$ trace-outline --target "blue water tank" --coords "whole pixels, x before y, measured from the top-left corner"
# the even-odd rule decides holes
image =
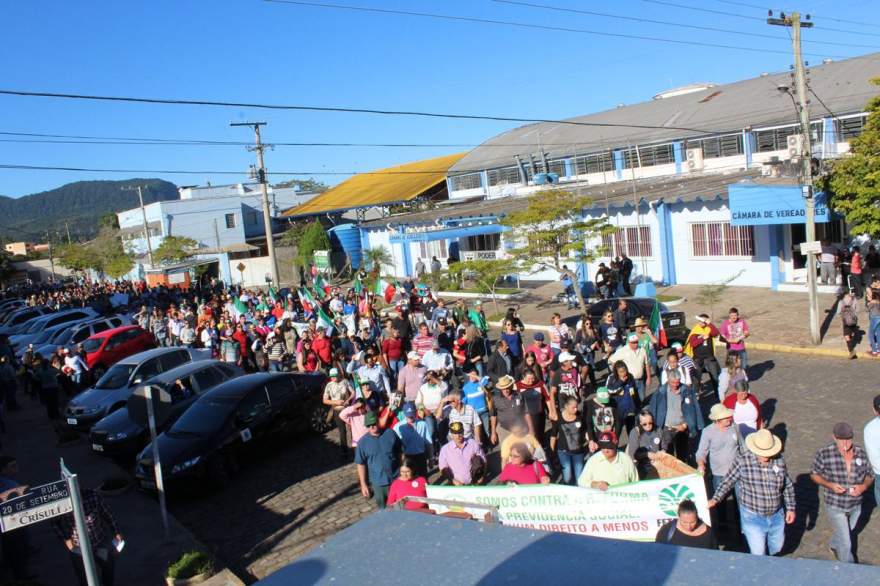
[[[360,230],[356,224],[342,224],[334,227],[328,231],[333,247],[343,250],[349,259],[352,268],[356,269],[360,268],[362,260],[362,250]]]

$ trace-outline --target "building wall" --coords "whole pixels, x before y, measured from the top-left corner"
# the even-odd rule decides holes
[[[17,255],[26,256],[29,251],[33,249],[33,244],[25,242],[13,242],[5,245],[6,252],[12,255]]]

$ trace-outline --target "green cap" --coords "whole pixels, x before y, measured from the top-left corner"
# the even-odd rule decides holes
[[[369,411],[364,416],[363,424],[368,427],[378,424],[378,419],[376,413]]]
[[[608,404],[610,400],[610,394],[608,388],[604,386],[597,388],[596,395],[597,401],[602,404]]]

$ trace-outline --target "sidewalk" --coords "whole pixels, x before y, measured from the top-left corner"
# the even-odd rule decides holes
[[[747,344],[756,349],[777,350],[782,346],[812,351],[818,349],[827,354],[846,356],[846,351],[840,318],[836,315],[838,297],[830,294],[819,294],[820,327],[823,337],[820,346],[813,346],[810,340],[809,311],[808,296],[803,293],[772,291],[768,289],[748,287],[729,287],[713,309],[696,301],[700,288],[696,285],[678,285],[658,289],[658,294],[681,297],[685,300],[673,308],[685,312],[687,325],[693,325],[696,315],[703,312],[713,314],[714,322],[719,325],[726,318],[729,307],[737,307],[750,326],[751,334]],[[520,301],[520,317],[524,323],[534,325],[549,325],[552,314],[558,311],[564,318],[579,315],[579,310],[567,310],[565,304],[549,300],[562,289],[558,283],[551,283],[529,291],[529,296]],[[864,335],[857,349],[861,358],[868,357],[864,354],[870,349]],[[488,296],[483,302],[487,315],[494,313],[494,307]],[[861,312],[859,321],[862,331],[867,329],[867,313]],[[517,302],[499,301],[499,308],[503,311]]]
[[[67,467],[79,476],[81,488],[96,488],[107,478],[125,476],[124,472],[109,460],[91,453],[85,438],[67,447],[58,447],[55,434],[50,425],[44,409],[39,402],[28,397],[18,396],[23,410],[4,414],[8,432],[2,436],[3,454],[18,458],[19,482],[33,486],[60,479],[59,458],[63,458]],[[170,539],[164,539],[158,502],[133,488],[121,495],[103,497],[114,515],[126,542],[125,550],[116,558],[116,583],[128,586],[153,586],[164,583],[164,574],[169,563],[177,559],[182,552],[194,549],[203,549],[186,529],[170,517]],[[23,530],[29,531],[31,544],[39,550],[30,558],[29,571],[38,578],[33,584],[49,586],[77,584],[67,550],[52,529],[51,521],[43,521]],[[0,570],[0,583],[4,583],[3,574]]]

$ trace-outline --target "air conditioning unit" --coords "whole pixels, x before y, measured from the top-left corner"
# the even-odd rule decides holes
[[[692,172],[703,170],[704,167],[703,152],[701,148],[696,148],[692,149],[687,149],[686,153],[687,165],[688,170]]]
[[[804,151],[804,140],[802,134],[787,135],[787,153],[789,158],[797,158],[801,157]]]

